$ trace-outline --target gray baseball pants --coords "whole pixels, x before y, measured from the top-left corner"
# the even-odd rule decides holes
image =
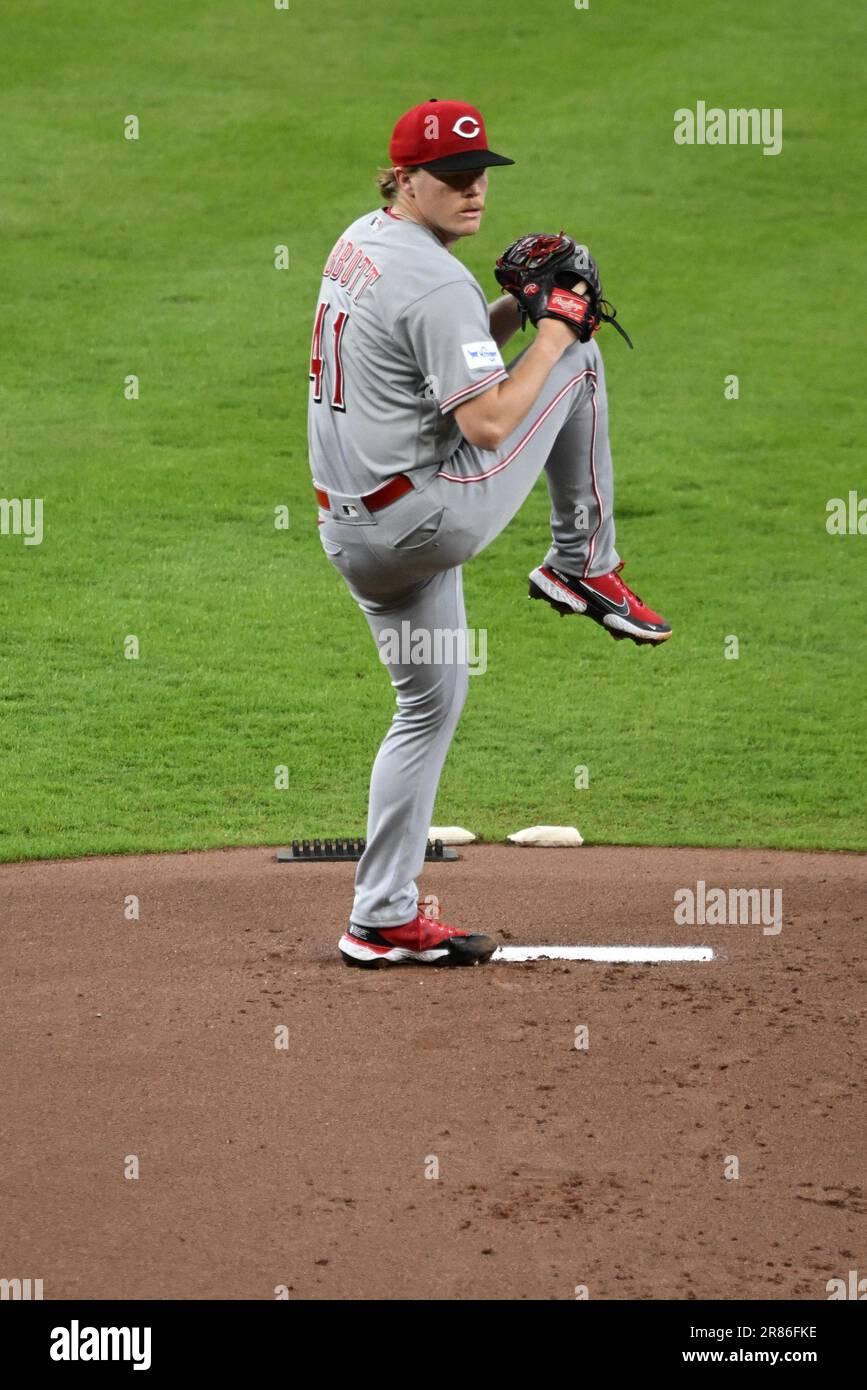
[[[603,363],[596,344],[575,341],[552,369],[533,408],[499,449],[487,452],[464,442],[450,459],[411,473],[415,489],[380,511],[370,513],[358,495],[332,494],[337,503],[350,502],[358,514],[345,519],[320,510],[322,546],[364,613],[396,693],[397,710],[375,760],[370,783],[366,848],[357,866],[352,922],[382,928],[409,922],[417,912],[416,876],[421,872],[442,767],[467,694],[473,643],[454,636],[467,633],[461,566],[483,550],[515,516],[544,466],[550,496],[552,543],[543,562],[576,576],[607,574],[619,562],[614,543],[612,463],[608,439],[608,415]]]

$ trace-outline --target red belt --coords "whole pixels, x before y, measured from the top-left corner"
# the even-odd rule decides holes
[[[409,476],[401,473],[396,475],[379,488],[361,497],[361,501],[369,511],[377,511],[387,506],[414,488]],[[327,510],[331,510],[330,500],[328,492],[314,484],[314,490],[320,506]]]

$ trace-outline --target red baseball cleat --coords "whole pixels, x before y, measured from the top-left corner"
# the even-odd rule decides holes
[[[620,578],[621,562],[614,570],[604,575],[578,579],[546,565],[537,568],[529,575],[529,596],[533,599],[544,599],[562,615],[574,613],[586,615],[605,628],[616,641],[630,637],[637,645],[657,645],[672,636],[672,628],[661,616],[648,607]]]
[[[349,966],[372,968],[404,962],[411,962],[440,966],[447,965],[462,966],[487,962],[496,949],[496,942],[483,934],[471,934],[427,917],[420,911],[410,922],[391,928],[371,928],[351,923],[338,944],[344,963]]]

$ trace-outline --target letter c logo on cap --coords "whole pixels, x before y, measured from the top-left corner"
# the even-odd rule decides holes
[[[457,121],[452,128],[453,132],[462,138],[472,139],[476,137],[480,131],[480,127],[478,122],[474,117],[468,116],[464,116]],[[461,128],[469,125],[469,129]]]

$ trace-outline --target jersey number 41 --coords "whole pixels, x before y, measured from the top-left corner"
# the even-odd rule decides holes
[[[317,403],[322,403],[322,394],[324,362],[322,344],[326,316],[330,307],[327,302],[322,302],[318,305],[313,332],[309,378],[314,384],[312,399]],[[348,313],[342,310],[337,313],[332,325],[334,356],[333,387],[330,403],[332,410],[345,412],[344,374],[341,356],[341,343],[348,319]]]

